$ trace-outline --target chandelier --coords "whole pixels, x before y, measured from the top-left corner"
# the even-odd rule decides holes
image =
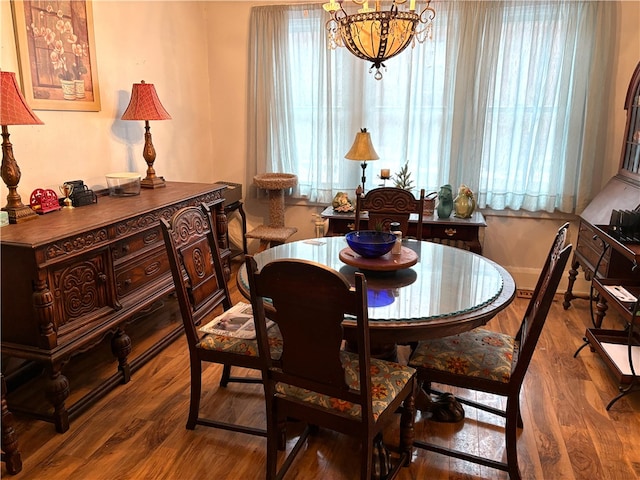
[[[365,0],[331,0],[322,7],[332,16],[326,23],[329,46],[332,49],[343,46],[356,56],[373,63],[370,70],[377,69],[374,77],[378,80],[382,79],[381,67],[386,68],[384,61],[400,53],[410,44],[415,45],[416,40],[421,43],[431,36],[432,21],[435,16],[435,10],[430,7],[431,0],[394,0],[369,2]],[[424,4],[421,10],[416,8],[416,3]],[[375,8],[369,7],[369,3],[375,4]],[[351,7],[344,7],[347,3]]]

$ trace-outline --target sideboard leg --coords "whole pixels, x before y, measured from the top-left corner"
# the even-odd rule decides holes
[[[7,472],[12,475],[16,474],[22,470],[22,462],[18,442],[17,435],[14,428],[14,420],[13,415],[8,409],[5,397],[6,395],[6,386],[4,376],[2,376],[0,381],[1,383],[1,421],[2,427],[1,437],[2,459],[5,463]]]
[[[128,355],[132,352],[131,339],[122,328],[118,328],[116,333],[111,340],[111,349],[113,354],[118,360],[118,369],[122,372],[124,384],[128,383],[131,377],[130,366],[128,362]]]
[[[69,415],[65,405],[65,401],[69,395],[69,383],[67,378],[61,372],[62,364],[53,364],[48,367],[50,374],[45,389],[45,396],[54,408],[53,419],[57,433],[65,433],[69,428]]]

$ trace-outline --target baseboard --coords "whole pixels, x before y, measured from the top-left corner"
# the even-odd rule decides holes
[[[540,270],[531,268],[513,267],[505,267],[515,280],[517,290],[516,294],[518,298],[530,298],[540,275]],[[588,296],[590,292],[590,282],[584,279],[584,275],[578,275],[573,286],[572,293],[577,296]],[[565,272],[556,292],[564,294],[568,287],[568,272]]]

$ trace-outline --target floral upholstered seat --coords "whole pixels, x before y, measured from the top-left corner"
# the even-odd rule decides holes
[[[388,407],[391,402],[412,378],[415,372],[413,368],[396,363],[372,358],[370,362],[372,411],[374,421]],[[282,383],[278,383],[275,390],[283,395],[292,397],[333,411],[337,411],[349,416],[357,418],[361,416],[361,409],[359,405],[301,388]],[[359,372],[359,363],[357,354],[342,351],[340,355],[340,359],[345,370],[345,380],[352,389],[360,391]]]
[[[258,347],[256,339],[248,339],[222,335],[208,334],[201,338],[197,346],[206,350],[213,350],[244,355],[258,357]],[[276,324],[268,330],[268,337],[270,350],[272,358],[276,359],[280,358],[282,351],[282,336]]]
[[[481,378],[505,383],[509,382],[511,376],[513,361],[517,354],[519,342],[509,335],[480,328],[468,332],[420,343],[413,354],[410,361],[410,366],[431,370],[438,370],[454,374]]]

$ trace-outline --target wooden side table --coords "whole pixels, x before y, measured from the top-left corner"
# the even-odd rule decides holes
[[[435,214],[423,217],[422,235],[424,240],[432,241],[469,250],[475,253],[482,254],[482,245],[479,237],[480,229],[487,226],[484,217],[481,212],[475,211],[471,218],[463,219],[452,216],[446,219],[441,219]],[[346,213],[334,212],[333,207],[329,206],[320,214],[322,218],[328,219],[328,227],[324,236],[332,236],[343,235],[353,230],[355,222],[355,216],[354,212]],[[417,215],[411,216],[409,223],[408,236],[416,235]],[[366,211],[362,215],[362,220],[367,218]]]

